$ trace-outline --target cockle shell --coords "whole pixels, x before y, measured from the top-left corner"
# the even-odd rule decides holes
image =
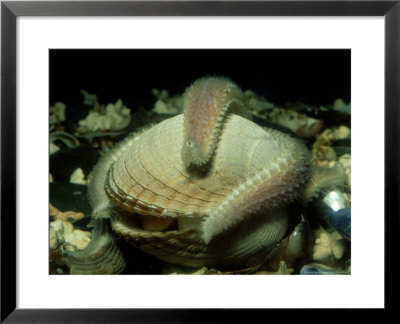
[[[301,142],[277,131],[262,128],[250,121],[234,114],[228,114],[215,153],[208,168],[193,171],[186,168],[181,159],[184,123],[182,114],[168,119],[137,136],[133,136],[120,145],[95,168],[93,175],[94,181],[89,189],[92,193],[92,203],[100,214],[106,209],[113,209],[110,213],[114,230],[135,246],[168,262],[192,266],[215,264],[239,263],[271,246],[282,238],[287,230],[288,216],[283,207],[296,198],[307,180],[308,170],[307,165],[309,156],[306,148]],[[163,231],[143,230],[139,215],[148,215],[165,219],[178,219],[171,227]],[[103,205],[105,194],[109,200],[109,204]]]

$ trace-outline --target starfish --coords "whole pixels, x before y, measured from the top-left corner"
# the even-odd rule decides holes
[[[308,153],[303,144],[271,130],[265,130],[275,135],[270,138],[271,143],[276,142],[268,149],[279,150],[286,147],[282,153],[257,173],[248,177],[245,181],[229,194],[225,200],[216,208],[212,210],[202,225],[202,234],[204,241],[208,244],[215,236],[244,219],[246,215],[264,209],[276,208],[286,204],[298,197],[299,188],[303,186],[307,180],[308,164],[307,166]],[[192,165],[198,167],[207,165],[211,160],[215,152],[222,129],[228,113],[234,113],[251,120],[251,114],[249,110],[245,96],[241,89],[229,79],[224,77],[204,77],[194,82],[186,91],[184,95],[184,141],[181,153],[182,162],[187,168]]]
[[[184,144],[181,152],[183,164],[187,167],[191,165],[200,166],[207,164],[210,160],[215,150],[224,120],[228,111],[251,120],[251,114],[247,107],[246,98],[240,88],[229,79],[224,77],[204,77],[195,81],[186,91],[184,95]]]

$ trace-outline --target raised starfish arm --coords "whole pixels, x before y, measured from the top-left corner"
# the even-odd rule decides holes
[[[251,114],[247,106],[247,102],[245,96],[239,87],[229,79],[224,77],[205,77],[197,80],[187,89],[184,95],[184,141],[181,153],[182,161],[186,167],[193,165],[198,167],[207,164],[210,160],[215,150],[227,112],[231,112],[251,120]]]

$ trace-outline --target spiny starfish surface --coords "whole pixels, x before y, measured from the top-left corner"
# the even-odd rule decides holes
[[[229,79],[224,77],[205,77],[197,80],[187,89],[184,95],[184,144],[181,152],[182,156],[182,160],[186,167],[192,165],[199,166],[207,164],[210,160],[214,152],[225,116],[228,111],[249,119],[251,119],[251,115],[248,109],[245,96],[239,87]]]
[[[265,209],[270,209],[283,206],[298,198],[300,190],[305,184],[308,178],[309,154],[303,143],[274,130],[266,130],[272,144],[268,149],[283,150],[280,154],[271,153],[274,158],[255,174],[251,175],[240,185],[228,195],[224,201],[214,210],[212,210],[202,225],[202,237],[207,244],[217,235],[241,221],[246,215]],[[218,77],[200,78],[186,90],[184,101],[184,141],[181,153],[183,163],[187,167],[191,165],[200,166],[205,165],[211,160],[219,140],[227,113],[234,113],[250,119],[250,113],[247,107],[246,99],[241,89],[228,78]]]

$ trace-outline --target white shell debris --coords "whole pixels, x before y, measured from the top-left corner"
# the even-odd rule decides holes
[[[170,97],[168,91],[164,90],[152,89],[152,93],[157,99],[157,100],[152,110],[154,112],[161,114],[167,114],[174,115],[182,112],[183,110],[183,97],[182,95],[178,95]]]
[[[50,125],[52,124],[56,124],[66,120],[65,113],[66,106],[64,103],[60,102],[56,102],[54,106],[50,106],[50,114],[49,121]]]
[[[346,176],[346,182],[350,189],[351,187],[351,155],[349,154],[343,154],[338,160],[339,163],[343,166]]]
[[[329,128],[325,129],[322,133],[318,134],[315,142],[313,143],[312,152],[314,163],[321,166],[329,166],[331,167],[330,163],[337,160],[337,157],[335,151],[332,147],[335,141],[340,140],[349,139],[351,136],[351,129],[344,125],[337,126],[339,127]],[[350,165],[342,165],[347,176],[350,172]],[[350,154],[345,154],[345,159],[351,159]],[[342,158],[340,156],[339,160]]]
[[[342,236],[337,232],[329,233],[322,230],[315,242],[313,254],[313,259],[321,261],[324,260],[333,255],[337,259],[341,259],[344,253],[344,246],[342,242]]]
[[[67,250],[73,251],[82,250],[87,247],[91,239],[91,233],[77,229],[74,229],[74,227],[71,223],[57,219],[50,223],[50,249],[55,249],[61,245]]]
[[[84,97],[83,104],[90,105],[90,106],[94,106],[97,102],[97,95],[88,93],[86,90],[80,90],[81,93]]]
[[[109,104],[103,109],[95,109],[89,112],[89,115],[83,120],[79,121],[79,127],[78,131],[84,133],[88,131],[92,132],[101,131],[117,131],[121,130],[125,128],[130,124],[131,118],[130,113],[130,109],[124,106],[122,100],[120,99],[114,104]],[[97,111],[102,110],[104,111]]]
[[[49,239],[50,237],[50,249],[57,249],[57,248],[59,244],[58,242],[57,235],[56,231],[52,228],[50,228]]]
[[[333,130],[334,132],[334,136],[336,140],[345,139],[346,139],[350,138],[351,131],[349,130],[351,129],[346,126],[342,125]]]
[[[57,145],[52,142],[50,142],[49,147],[49,151],[50,155],[54,154],[55,153],[60,149]]]
[[[64,235],[65,241],[67,245],[66,248],[68,249],[72,248],[72,250],[81,250],[85,249],[90,242],[91,238],[91,233],[77,229],[76,229],[71,232],[68,232],[64,233]]]
[[[274,106],[274,104],[268,101],[263,97],[256,94],[252,91],[247,89],[244,93],[248,100],[250,109],[255,113],[258,115],[268,110],[271,110]]]
[[[351,103],[347,104],[342,100],[344,99],[339,98],[335,100],[332,107],[333,109],[334,110],[342,112],[349,113],[351,112]]]
[[[78,168],[71,174],[70,179],[70,183],[80,184],[84,184],[85,186],[87,183],[87,179],[86,181],[85,176],[82,169],[80,168]]]
[[[247,98],[249,103],[249,107],[253,114],[276,124],[286,127],[301,137],[311,137],[318,133],[322,127],[323,123],[322,120],[312,118],[302,113],[300,113],[292,109],[281,108],[268,101],[263,97],[256,94],[250,90],[246,90],[244,93]]]

